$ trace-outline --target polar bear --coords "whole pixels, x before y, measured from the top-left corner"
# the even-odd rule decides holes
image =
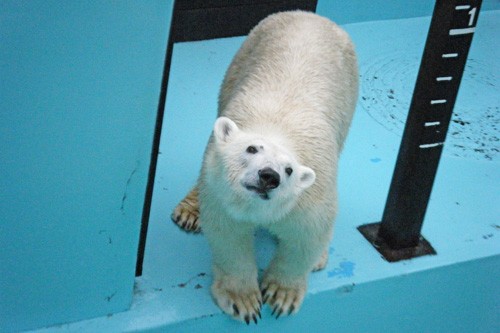
[[[296,313],[302,304],[306,290],[309,271],[325,268],[334,220],[337,210],[337,173],[338,159],[352,119],[358,94],[358,71],[354,47],[346,32],[327,19],[312,13],[296,11],[274,14],[263,20],[252,30],[233,60],[225,75],[219,97],[218,117],[204,155],[201,173],[196,186],[175,208],[171,218],[184,230],[198,232],[201,225],[211,248],[214,279],[211,293],[218,306],[229,315],[248,324],[252,320],[256,322],[263,304],[269,304],[276,315]],[[254,232],[256,228],[265,228],[278,239],[276,252],[259,285],[257,264],[254,255]]]

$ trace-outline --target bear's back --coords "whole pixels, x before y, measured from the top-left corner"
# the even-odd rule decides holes
[[[253,29],[234,59],[226,74],[219,98],[219,116],[227,116],[243,128],[260,127],[264,123],[271,124],[275,128],[284,122],[290,124],[285,127],[290,129],[294,127],[303,128],[303,132],[327,122],[328,126],[338,132],[337,143],[342,144],[354,110],[354,104],[357,97],[358,76],[354,48],[347,34],[335,24],[327,19],[311,13],[297,11],[274,14],[268,17]]]
[[[327,19],[311,13],[296,11],[274,14],[263,20],[253,29],[233,60],[225,76],[219,98],[219,116],[225,116],[231,119],[242,129],[265,134],[271,132],[283,135],[300,162],[312,168],[317,174],[317,182],[321,187],[333,185],[336,169],[337,160],[351,121],[357,97],[358,77],[356,58],[353,45],[346,33],[335,24]]]

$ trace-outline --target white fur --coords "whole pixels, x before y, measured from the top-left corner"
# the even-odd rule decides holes
[[[279,244],[275,256],[265,274],[260,288],[265,289],[264,298],[276,295],[270,304],[285,312],[297,312],[305,294],[308,273],[325,259],[322,255],[328,247],[337,210],[336,182],[338,158],[352,118],[357,97],[358,79],[356,59],[352,43],[346,33],[330,21],[314,14],[296,11],[271,15],[254,28],[235,57],[226,74],[219,97],[219,117],[206,150],[199,182],[199,198],[202,227],[212,249],[214,276],[213,295],[218,305],[226,312],[240,319],[256,314],[251,308],[260,300],[256,263],[253,253],[253,231],[258,226],[265,227],[278,238]],[[279,173],[280,183],[278,187],[268,191],[268,198],[249,189],[248,184],[258,183],[258,171],[268,167]],[[246,152],[248,145],[259,148],[256,154]],[[292,168],[293,172],[288,177],[286,168]],[[239,314],[235,314],[234,303],[239,308]]]
[[[241,131],[234,122],[225,117],[219,117],[214,126],[215,149],[222,163],[217,173],[207,173],[207,182],[210,182],[212,188],[211,195],[217,198],[217,202],[225,203],[226,213],[236,221],[244,223],[266,224],[280,220],[295,206],[297,200],[302,192],[313,184],[315,179],[315,174],[313,170],[298,163],[293,154],[280,144],[279,140],[268,136],[258,135]],[[265,168],[270,168],[276,171],[280,176],[281,181],[279,187],[268,192],[269,200],[263,200],[257,193],[248,190],[246,186],[258,184],[258,171]],[[250,145],[259,150],[257,154],[250,154],[245,151]],[[293,170],[291,175],[286,175],[286,168]]]

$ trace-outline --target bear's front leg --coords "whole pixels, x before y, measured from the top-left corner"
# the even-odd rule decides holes
[[[257,324],[257,317],[261,317],[260,311],[262,304],[261,295],[257,279],[257,268],[254,256],[253,241],[253,228],[249,226],[239,225],[235,222],[231,221],[225,221],[225,223],[211,223],[209,222],[204,224],[204,232],[209,242],[212,254],[214,280],[211,288],[213,297],[217,305],[226,313],[238,320],[244,321],[248,324],[252,320]]]
[[[307,290],[308,273],[317,268],[322,269],[324,260],[323,255],[325,250],[328,246],[330,238],[327,232],[322,235],[315,233],[310,233],[307,229],[300,226],[296,228],[288,226],[286,231],[281,230],[277,232],[278,238],[278,246],[274,257],[269,267],[265,273],[261,286],[261,290],[263,299],[263,303],[268,304],[273,310],[272,314],[278,318],[283,314],[289,315],[293,313],[297,313],[302,303]]]

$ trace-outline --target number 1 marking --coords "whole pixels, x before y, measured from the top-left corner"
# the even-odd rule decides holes
[[[476,13],[477,8],[475,7],[471,9],[468,13],[470,17],[468,25],[471,26],[473,25]]]

